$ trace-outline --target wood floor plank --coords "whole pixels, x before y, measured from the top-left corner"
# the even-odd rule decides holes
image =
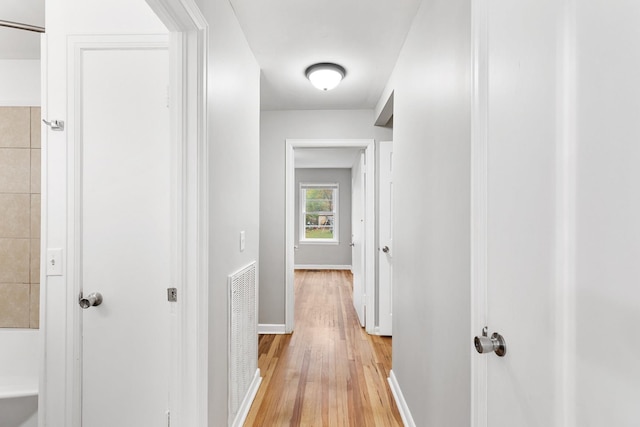
[[[349,271],[322,271],[302,270],[295,273],[295,332],[291,335],[261,335],[259,341],[259,364],[263,380],[244,425],[248,427],[307,427],[344,426],[363,427],[374,426],[389,427],[402,426],[402,422],[387,382],[391,363],[391,337],[369,336],[359,324],[352,301],[352,277]]]

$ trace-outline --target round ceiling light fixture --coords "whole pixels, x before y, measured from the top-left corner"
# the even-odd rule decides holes
[[[315,87],[320,90],[327,91],[336,87],[346,75],[346,71],[344,67],[334,63],[318,63],[310,66],[306,69],[305,74],[306,76]]]

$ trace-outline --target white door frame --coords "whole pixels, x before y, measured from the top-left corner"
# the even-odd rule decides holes
[[[367,265],[365,258],[367,237],[365,229],[366,227],[366,164],[362,150],[356,157],[351,169],[351,237],[351,271],[353,275],[352,287],[353,303],[359,323],[366,328],[367,322],[366,320],[367,304],[365,297],[367,292],[365,288],[366,284],[364,271]],[[362,295],[358,295],[358,290],[360,290]]]
[[[366,188],[365,195],[366,200],[365,216],[366,220],[365,231],[365,270],[363,276],[364,281],[366,313],[366,331],[371,334],[375,333],[375,207],[374,140],[370,139],[319,140],[305,139],[286,139],[285,179],[285,318],[285,333],[292,333],[294,329],[294,250],[295,240],[294,236],[295,212],[295,168],[294,149],[299,148],[361,148],[365,150],[366,173],[365,184]]]
[[[171,104],[174,192],[173,222],[177,225],[173,233],[174,281],[179,290],[175,324],[171,333],[175,369],[170,372],[170,386],[175,398],[170,406],[171,417],[176,425],[205,425],[207,421],[208,295],[208,174],[206,90],[208,26],[195,4],[189,0],[149,0],[149,4],[170,30]],[[63,256],[64,276],[60,278],[45,276],[45,255],[41,263],[45,287],[42,298],[42,312],[48,320],[56,320],[50,325],[44,322],[42,330],[44,354],[42,365],[39,425],[81,426],[81,395],[80,318],[77,302],[78,289],[77,254],[79,248],[77,240],[75,195],[77,162],[73,148],[78,122],[74,116],[79,114],[76,87],[74,54],[77,50],[99,45],[103,48],[125,44],[135,47],[147,44],[167,44],[167,36],[123,35],[71,36],[68,43],[68,128],[66,138],[69,149],[65,159],[68,173],[64,187],[68,195],[68,203],[64,217],[50,216],[46,204],[49,188],[47,179],[48,161],[47,145],[54,139],[47,128],[43,128],[43,197],[42,240],[43,256],[50,245],[47,241],[50,227],[67,227],[66,252]],[[47,118],[47,38],[43,39],[43,116]],[[46,292],[47,286],[66,286],[66,302],[62,307],[57,292]]]
[[[167,36],[139,35],[87,35],[85,36],[69,36],[67,47],[68,66],[67,71],[67,98],[68,102],[66,167],[65,186],[58,189],[58,196],[62,190],[66,193],[66,230],[67,244],[66,253],[63,253],[64,271],[67,279],[65,312],[66,322],[65,338],[67,343],[63,358],[66,370],[64,387],[66,391],[65,403],[67,411],[64,415],[64,425],[75,426],[82,426],[82,378],[83,366],[82,343],[82,318],[77,300],[82,291],[82,170],[82,91],[82,59],[84,51],[103,51],[125,49],[169,49]],[[50,362],[47,340],[45,342],[45,383],[53,378],[55,368]],[[50,340],[60,339],[60,336],[46,328],[45,333]],[[47,425],[57,425],[60,420],[53,420],[49,414],[44,414]],[[60,226],[59,221],[46,221],[47,226],[52,227]],[[174,271],[177,266],[175,250],[171,256]],[[45,306],[47,310],[54,301],[50,301],[48,292]],[[172,170],[172,190],[177,183],[175,174]],[[42,399],[52,399],[46,393]],[[172,220],[172,229],[176,221],[173,215]],[[172,197],[172,207],[175,203],[176,198]],[[176,144],[172,141],[172,152]]]
[[[470,279],[471,321],[468,342],[472,345],[474,337],[480,334],[483,327],[487,325],[487,263],[488,249],[487,245],[488,185],[488,166],[487,162],[488,150],[488,36],[488,0],[479,0],[472,3],[472,65],[471,144],[471,216],[470,220],[471,230],[471,275]],[[487,357],[477,357],[473,349],[470,362],[471,368],[471,427],[487,427]]]
[[[209,178],[207,114],[207,89],[208,23],[193,0],[145,0],[170,31],[171,92],[172,138],[178,141],[175,166],[178,177],[176,214],[179,226],[175,237],[176,245],[178,289],[177,322],[175,326],[174,357],[176,368],[172,373],[171,387],[176,396],[171,416],[171,425],[206,425],[208,418],[208,311],[209,206],[208,199]]]

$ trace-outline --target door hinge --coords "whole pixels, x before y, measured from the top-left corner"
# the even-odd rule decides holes
[[[168,288],[167,291],[167,297],[169,302],[177,302],[177,288],[173,287],[175,288]]]

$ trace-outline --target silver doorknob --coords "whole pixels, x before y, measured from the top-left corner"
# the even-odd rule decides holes
[[[82,309],[87,309],[90,307],[94,306],[98,306],[102,303],[103,299],[102,295],[98,292],[95,292],[90,294],[86,297],[81,296],[79,300],[79,304]]]
[[[348,246],[353,247],[355,246],[355,243],[351,242],[353,243],[349,243],[351,244]]]
[[[506,343],[503,337],[499,333],[495,332],[488,338],[488,327],[483,328],[482,336],[476,336],[474,340],[474,344],[476,349],[478,353],[483,354],[493,352],[500,357],[505,356],[506,352]]]
[[[390,250],[388,246],[384,246],[382,249],[382,250],[384,253],[388,253]]]

